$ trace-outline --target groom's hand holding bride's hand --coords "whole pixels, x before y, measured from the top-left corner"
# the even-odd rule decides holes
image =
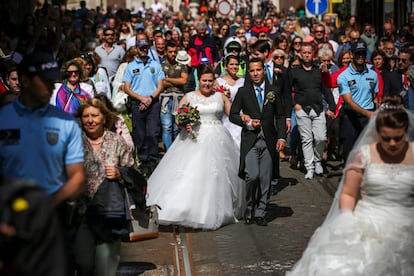
[[[240,117],[244,124],[249,125],[255,129],[257,129],[261,127],[261,121],[258,119],[252,119],[249,115],[243,114],[241,114]]]
[[[245,114],[241,114],[240,116],[242,121],[246,124],[251,121],[251,117],[250,116]]]

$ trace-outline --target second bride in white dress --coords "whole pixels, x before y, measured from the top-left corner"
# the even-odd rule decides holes
[[[243,78],[239,78],[237,74],[239,69],[239,57],[232,54],[228,54],[224,59],[224,67],[226,72],[223,76],[218,78],[217,81],[218,85],[226,87],[230,92],[230,97],[231,101],[233,101],[238,91],[238,89],[244,85],[245,79]],[[241,141],[241,134],[242,128],[239,126],[230,122],[228,116],[224,115],[222,119],[223,125],[227,128],[231,135],[238,148],[240,147]]]
[[[307,247],[301,259],[287,276],[328,276],[332,275],[363,276],[392,276],[396,275],[409,276],[414,275],[414,159],[414,144],[407,138],[414,121],[413,115],[404,110],[400,100],[394,97],[384,98],[379,111],[375,113],[355,149],[350,155],[345,171],[345,176],[338,190],[339,199],[335,199],[330,212],[323,225],[316,230]]]
[[[199,90],[186,94],[181,101],[180,106],[187,103],[197,108],[200,113],[200,123],[194,126],[193,130],[197,137],[193,140],[187,131],[182,130],[151,176],[148,181],[148,205],[155,204],[160,205],[159,217],[160,223],[165,225],[174,224],[195,228],[210,229],[216,229],[223,225],[237,222],[237,218],[241,216],[244,209],[245,194],[243,181],[238,177],[239,155],[239,150],[234,143],[231,136],[221,122],[224,110],[228,111],[230,107],[230,102],[222,93],[213,93],[214,72],[210,66],[202,64],[198,68]],[[192,127],[187,126],[187,130]]]

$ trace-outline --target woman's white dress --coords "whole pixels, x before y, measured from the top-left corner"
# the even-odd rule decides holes
[[[234,143],[230,134],[223,126],[221,119],[223,115],[223,102],[221,93],[216,93],[209,97],[204,97],[191,92],[187,96],[190,104],[200,111],[200,123],[195,126],[196,139],[192,139],[186,131],[181,131],[148,180],[148,194],[147,205],[157,204],[162,208],[159,212],[159,219],[161,224],[176,224],[193,228],[216,229],[223,225],[237,222],[237,218],[241,216],[244,210],[245,194],[244,182],[238,177],[239,157],[239,150]]]
[[[414,165],[376,163],[371,161],[369,144],[361,147],[362,164],[365,171],[361,188],[361,197],[353,213],[349,212],[344,212],[328,221],[316,230],[301,259],[287,275],[319,275],[347,275],[352,276],[367,275],[402,275],[406,276],[414,275]]]
[[[241,139],[241,134],[242,128],[239,126],[230,122],[228,116],[224,115],[222,119],[223,125],[227,128],[231,135],[238,148],[240,147]],[[233,102],[239,88],[243,86],[244,84],[245,79],[243,78],[239,78],[233,86],[229,84],[226,80],[221,77],[217,79],[218,85],[222,85],[230,90],[231,96],[230,100]]]

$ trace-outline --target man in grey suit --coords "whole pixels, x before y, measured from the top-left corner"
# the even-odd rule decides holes
[[[281,91],[278,91],[276,87],[270,85],[266,78],[264,64],[262,60],[258,58],[254,58],[249,61],[248,68],[248,73],[251,80],[246,82],[245,86],[240,88],[236,96],[232,105],[229,117],[230,121],[242,127],[239,176],[245,180],[247,188],[246,199],[247,206],[244,219],[246,224],[250,224],[255,223],[261,226],[266,226],[267,222],[265,218],[269,190],[274,170],[273,162],[278,158],[278,152],[284,148],[286,141],[286,126]]]

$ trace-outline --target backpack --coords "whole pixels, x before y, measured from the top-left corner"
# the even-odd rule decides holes
[[[66,257],[63,237],[58,218],[48,195],[33,182],[24,180],[13,180],[4,178],[0,178],[0,262],[3,264],[0,267],[0,275],[66,275]]]

